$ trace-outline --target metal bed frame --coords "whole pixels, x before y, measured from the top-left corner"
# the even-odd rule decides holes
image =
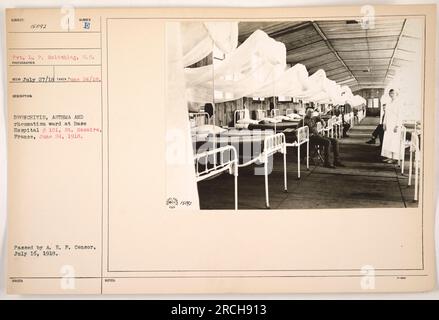
[[[236,126],[238,120],[243,119],[245,115],[245,109],[238,109],[240,110],[235,110],[234,113],[234,126]]]
[[[415,180],[414,201],[418,201],[419,177],[419,167],[421,160],[421,155],[419,138],[421,134],[421,130],[420,125],[417,120],[409,120],[402,123],[401,128],[400,154],[398,161],[400,165],[401,169],[401,174],[404,174],[405,156],[405,149],[409,147],[409,167],[408,186],[412,186],[413,161],[415,168]],[[411,137],[410,141],[407,140],[407,132],[411,132]],[[408,128],[404,125],[409,125],[407,124],[413,125],[413,128]],[[412,158],[414,153],[414,159]]]
[[[345,113],[344,118],[345,116],[345,122],[349,123],[351,125],[351,129],[353,127],[353,123],[354,121],[353,117],[353,113],[349,112],[350,113]]]
[[[269,199],[268,178],[268,162],[269,158],[278,152],[283,153],[284,169],[284,192],[288,192],[287,179],[286,156],[286,147],[285,134],[281,133],[265,136],[264,143],[264,148],[262,153],[257,157],[249,161],[242,164],[238,164],[238,167],[243,167],[259,162],[264,164],[265,196],[265,200],[266,208],[269,209],[270,207]]]
[[[398,165],[400,165],[401,171],[401,175],[404,175],[405,157],[405,149],[408,148],[412,149],[411,148],[411,141],[407,141],[407,132],[412,132],[406,128],[404,124],[400,124],[400,153],[398,161]],[[410,166],[411,164],[411,160],[413,159],[410,159]],[[411,150],[410,151],[410,157],[411,155]]]
[[[408,183],[409,187],[411,185],[412,175],[412,168],[413,152],[415,156],[414,158],[415,166],[415,180],[414,201],[418,201],[419,185],[419,166],[421,161],[421,157],[422,155],[420,149],[420,143],[419,138],[421,134],[421,130],[419,130],[416,126],[414,130],[412,133],[410,147],[410,159],[409,176]]]
[[[327,134],[327,136],[333,138],[334,134],[334,125],[335,119],[333,118],[329,118],[327,121],[327,126],[324,128],[322,130],[323,133]]]
[[[286,155],[286,146],[285,135],[281,133],[266,136],[264,139],[263,151],[256,157],[239,165],[238,154],[235,147],[229,145],[199,153],[194,156],[196,172],[196,182],[200,181],[216,175],[225,171],[229,171],[229,174],[234,174],[235,184],[235,210],[238,210],[238,171],[240,167],[245,167],[258,162],[264,165],[265,197],[265,204],[267,209],[270,208],[268,181],[268,165],[270,157],[279,152],[283,154],[284,168],[284,192],[288,192],[287,178]],[[227,157],[223,156],[228,153],[232,156]],[[200,171],[200,164],[205,166]]]
[[[355,124],[355,119],[354,119],[355,117],[353,112],[352,110],[349,114],[351,128],[353,128]]]
[[[406,120],[401,124],[400,129],[400,156],[398,160],[398,166],[399,164],[401,168],[401,172],[402,176],[404,174],[405,156],[405,149],[408,148],[410,149],[410,154],[412,151],[412,145],[413,143],[412,138],[409,142],[407,139],[407,132],[409,132],[413,135],[414,134],[418,134],[417,128],[418,124],[419,123],[415,120]],[[412,125],[414,129],[410,128],[410,129],[405,126],[407,125]],[[412,158],[410,158],[410,166],[412,166]]]
[[[274,117],[280,115],[280,110],[278,109],[272,109],[270,113],[271,117]]]
[[[256,111],[256,120],[260,120],[268,116],[268,114],[267,110],[259,109],[257,110]]]
[[[195,127],[199,126],[201,124],[210,124],[211,119],[208,113],[200,111],[200,112],[193,113],[189,113],[189,119],[194,121]],[[198,138],[196,134],[192,134],[192,139],[194,139],[194,136],[197,140]],[[204,122],[203,120],[204,118]]]
[[[229,171],[229,174],[234,174],[234,184],[235,206],[235,210],[239,209],[238,208],[238,160],[237,153],[236,149],[232,146],[228,145],[223,147],[218,148],[200,153],[197,153],[194,157],[196,172],[196,180],[197,182],[201,181],[225,171]],[[210,157],[214,157],[213,166],[208,166]],[[203,160],[204,170],[200,171],[200,160]],[[224,155],[226,153],[230,156],[225,159]],[[218,159],[218,155],[219,157],[219,162]]]
[[[300,179],[300,175],[301,171],[300,168],[301,164],[300,159],[300,149],[301,145],[305,143],[307,144],[306,155],[306,165],[308,170],[309,168],[309,128],[308,126],[304,126],[299,128],[298,128],[296,132],[297,137],[297,141],[296,141],[292,143],[286,143],[287,148],[288,147],[296,147],[297,149],[297,169],[298,179]]]
[[[335,136],[336,138],[340,138],[342,137],[342,133],[343,124],[341,116],[341,114],[338,116],[332,116],[333,121],[333,125],[335,129]]]
[[[302,144],[307,143],[307,156],[306,160],[307,165],[307,169],[309,169],[309,129],[306,125],[305,127],[298,128],[296,132],[297,137],[297,141],[290,143],[286,143],[286,147],[297,147],[298,167],[298,179],[300,179],[301,170],[300,169],[300,148]],[[259,109],[255,112],[258,119],[262,115],[267,116],[267,110]],[[237,117],[241,117],[241,113],[243,113],[243,110],[236,110],[234,114],[235,123],[236,125]],[[271,115],[274,116],[280,109],[271,109]],[[290,110],[292,114],[293,109],[287,109],[286,113],[288,116]],[[275,133],[277,128],[276,123],[274,123],[274,127]]]
[[[261,119],[269,117],[268,116],[268,110],[259,109],[257,110],[256,111],[256,116],[257,120],[261,120]],[[276,134],[277,130],[277,122],[273,122],[274,126],[274,131]],[[270,114],[272,118],[276,112],[272,112],[275,110],[279,111],[278,110],[280,109],[273,109]]]
[[[208,113],[206,112],[197,112],[195,113],[189,113],[189,118],[193,117],[192,118],[195,120],[196,125],[197,123],[197,119],[202,118],[204,118],[205,119],[204,124],[210,124],[210,117]]]

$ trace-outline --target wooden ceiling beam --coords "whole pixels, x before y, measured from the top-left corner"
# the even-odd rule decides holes
[[[325,73],[329,73],[337,70],[343,69],[345,73],[346,72],[347,72],[344,66],[340,65],[342,66],[339,66],[335,68],[328,69],[324,69],[325,71]],[[319,67],[313,67],[308,69],[310,70],[317,69],[316,72],[318,69],[322,69],[321,66],[317,66]]]
[[[328,78],[334,77],[333,78],[340,76],[340,75],[348,73],[349,72],[345,70],[341,72],[339,72],[332,74],[328,71],[327,70],[326,74]]]
[[[336,37],[332,37],[328,38],[332,41],[334,40],[337,41],[342,41],[359,40],[366,41],[366,39],[373,40],[373,42],[380,42],[378,38],[387,38],[397,38],[397,35],[378,35],[376,36],[361,36],[348,38],[344,37],[339,37],[341,38]]]
[[[327,46],[333,53],[346,69],[349,72],[353,79],[358,83],[357,79],[356,78],[350,69],[345,62],[339,55],[337,51],[335,50],[330,41],[323,32],[320,28],[316,22],[312,22],[312,25],[316,31],[322,38],[326,44]]]
[[[385,82],[388,75],[390,69],[392,65],[395,58],[396,52],[398,51],[398,47],[404,32],[404,30],[406,23],[407,19],[404,19],[404,20],[402,24],[401,30],[396,43],[393,53],[389,62],[388,68],[384,77],[383,82]]]
[[[274,38],[282,36],[296,31],[301,30],[308,28],[311,24],[313,22],[309,21],[307,21],[293,26],[273,32],[269,33],[267,33],[270,37]]]
[[[325,53],[322,55],[316,55],[309,57],[305,59],[301,59],[300,61],[294,62],[296,63],[300,63],[305,65],[306,67],[309,63],[307,62],[314,60],[320,61],[319,60],[319,59],[322,61],[327,61],[328,56],[334,56],[334,53],[330,51],[326,53]],[[290,57],[287,56],[287,61],[288,59],[292,60]],[[327,57],[325,58],[321,58],[325,56]],[[320,63],[316,63],[320,65],[322,64]],[[340,59],[335,60],[336,61]]]
[[[300,46],[288,48],[286,52],[288,56],[288,52],[303,48],[307,46],[313,45],[323,41],[324,40],[320,39],[319,40],[308,43],[305,44]]]
[[[350,60],[354,61],[361,60],[381,60],[386,59],[386,60],[390,59],[389,57],[387,58],[375,57],[377,58],[363,58],[357,57],[359,58],[351,59],[353,58],[345,59],[346,60]]]
[[[264,30],[264,27],[260,29],[267,33],[270,37],[274,38],[289,34],[293,32],[302,30],[307,28],[311,26],[311,22],[310,21],[306,21],[295,25],[283,28],[274,31]],[[245,33],[239,34],[238,39],[239,37],[239,42],[242,42],[250,36],[257,28],[255,28],[255,29]]]
[[[337,52],[343,53],[360,52],[377,51],[390,51],[394,49],[392,48],[377,48],[375,49],[369,49],[347,50],[337,50]]]

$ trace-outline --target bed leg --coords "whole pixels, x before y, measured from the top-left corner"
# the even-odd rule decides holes
[[[288,192],[287,175],[286,158],[286,149],[285,147],[285,152],[283,153],[284,167],[284,191],[287,192]]]
[[[404,172],[404,164],[405,152],[404,145],[405,139],[401,139],[400,146],[400,152],[398,164],[402,165],[401,166],[401,174],[405,173]],[[402,134],[401,135],[402,137]]]
[[[235,169],[234,179],[235,189],[234,187],[235,199],[235,210],[238,210],[238,181],[237,166]]]
[[[418,201],[418,192],[419,174],[419,155],[417,149],[415,152],[415,189],[414,200],[415,202]]]
[[[399,156],[398,154],[398,158],[397,165],[400,166],[401,164],[401,150]],[[395,153],[392,154],[395,155]]]
[[[298,179],[300,179],[300,145],[298,145],[297,150],[297,163],[298,175]]]
[[[268,161],[268,157],[265,157],[264,169],[265,181],[265,188],[266,204],[266,208],[270,208],[269,200],[268,183],[268,170],[267,165]]]
[[[307,144],[307,148],[306,161],[307,170],[309,170],[309,140],[308,138]]]
[[[413,153],[411,149],[410,151],[409,168],[409,175],[408,182],[408,186],[411,186],[412,175],[413,159]]]
[[[401,173],[403,176],[404,172],[405,158],[405,147],[403,147],[401,151],[401,160],[402,158],[401,165]]]

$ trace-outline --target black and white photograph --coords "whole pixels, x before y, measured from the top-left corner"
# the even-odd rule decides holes
[[[437,4],[405,4],[279,3],[277,7],[261,4],[205,3],[206,7],[193,3],[186,7],[115,7],[0,7],[4,12],[3,88],[4,98],[4,151],[3,208],[0,219],[5,221],[0,241],[3,282],[0,280],[0,298],[93,296],[180,297],[187,302],[176,301],[165,307],[166,318],[264,315],[277,317],[273,308],[259,299],[346,298],[437,298],[437,206],[439,178],[438,163],[437,62]],[[220,300],[224,297],[257,299],[256,303],[187,303],[193,297]]]
[[[180,128],[181,136],[190,137],[191,145],[186,151],[193,155],[186,177],[193,180],[201,209],[275,209],[417,207],[420,193],[423,98],[423,52],[424,20],[418,17],[375,17],[368,19],[363,17],[353,20],[201,22],[197,21],[169,23],[174,32],[168,32],[168,115],[176,114],[174,100],[180,100],[180,106],[185,106],[185,121],[168,121],[168,129]],[[176,141],[170,137],[167,149],[173,150]],[[177,33],[181,34],[180,39],[169,39]]]

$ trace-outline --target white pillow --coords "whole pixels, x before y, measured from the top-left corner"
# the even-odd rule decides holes
[[[248,129],[249,124],[247,123],[237,123],[235,126],[236,129]]]
[[[269,123],[278,123],[282,121],[274,118],[267,118],[269,117],[261,119],[263,121]]]
[[[302,117],[302,116],[296,113],[290,113],[289,115],[288,113],[288,117],[291,119],[301,119]]]
[[[290,120],[291,118],[287,116],[281,115],[277,115],[279,116],[275,116],[274,118],[281,121],[284,120]]]
[[[218,126],[212,125],[204,125],[196,127],[196,131],[198,134],[203,133],[215,134],[219,134],[227,131],[227,129],[222,128]]]
[[[258,120],[248,119],[250,118],[246,118],[244,119],[239,119],[237,122],[237,124],[258,124],[259,122]]]

